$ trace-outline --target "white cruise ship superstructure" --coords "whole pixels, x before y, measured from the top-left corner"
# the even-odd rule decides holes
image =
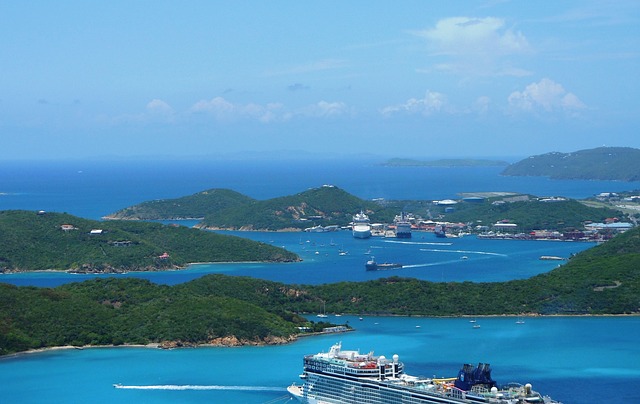
[[[371,226],[369,218],[362,210],[361,212],[353,216],[352,227],[352,233],[354,238],[363,238],[363,239],[371,237]]]
[[[533,403],[559,403],[534,391],[528,385],[511,384],[499,389],[491,377],[491,370],[488,364],[464,365],[455,378],[423,378],[411,376],[404,373],[404,364],[399,361],[398,355],[393,355],[392,360],[381,356],[376,357],[372,353],[362,354],[358,351],[346,351],[341,349],[341,343],[332,346],[329,352],[307,355],[303,359],[303,372],[300,376],[305,382],[301,385],[294,384],[288,387],[290,394],[302,403],[341,403],[352,404],[370,403],[374,404],[419,403],[455,404],[478,403],[514,404]]]

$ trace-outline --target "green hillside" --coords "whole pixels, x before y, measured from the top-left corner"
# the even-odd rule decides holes
[[[65,285],[54,289],[21,288],[0,284],[0,355],[32,349],[55,346],[74,345],[107,345],[159,343],[169,341],[182,345],[187,345],[216,342],[219,338],[232,337],[241,343],[275,343],[288,341],[298,331],[296,326],[309,324],[303,318],[281,310],[259,305],[259,300],[250,301],[260,294],[260,290],[279,290],[275,283],[253,280],[245,280],[246,285],[241,285],[242,279],[238,279],[237,294],[245,297],[239,299],[214,293],[204,294],[190,291],[189,286],[171,287],[153,284],[147,280],[110,278]]]
[[[640,149],[624,147],[601,147],[593,149],[583,150],[572,153],[566,153],[554,152],[530,157],[508,166],[502,173],[503,175],[516,176],[546,176],[556,179],[618,180],[623,181],[640,181]]]
[[[105,217],[105,219],[167,220],[184,219],[201,219],[207,214],[235,206],[247,205],[255,201],[251,198],[231,190],[225,189],[211,189],[191,195],[174,199],[159,200],[149,201],[123,209]]]
[[[440,207],[446,221],[491,225],[502,220],[507,220],[518,225],[518,231],[527,232],[538,229],[557,230],[561,231],[565,230],[582,229],[586,221],[601,222],[607,218],[616,217],[621,218],[625,215],[620,211],[605,207],[599,208],[587,206],[577,200],[568,200],[549,202],[540,201],[536,197],[525,201],[508,202],[494,205],[490,199],[482,203],[474,202],[464,202],[456,205],[456,211],[449,213],[444,213],[444,208]]]
[[[0,211],[0,271],[33,270],[70,270],[82,272],[113,272],[178,268],[194,262],[284,261],[295,261],[299,259],[296,255],[280,248],[236,237],[217,234],[184,227],[145,222],[113,221],[102,222],[85,219],[62,213],[39,214],[29,211]]]
[[[244,343],[269,343],[290,341],[301,325],[322,328],[323,324],[310,324],[295,313],[317,313],[325,303],[327,312],[362,314],[424,315],[428,316],[554,314],[585,315],[592,314],[640,314],[640,227],[617,236],[603,244],[578,254],[565,265],[545,274],[524,280],[495,283],[448,282],[438,283],[395,277],[360,283],[348,282],[315,286],[299,286],[242,277],[210,275],[176,286],[156,285],[140,279],[99,279],[52,288],[17,287],[0,283],[0,355],[41,347],[68,345],[146,343],[168,341],[190,344],[211,343],[222,337],[232,337]]]
[[[161,220],[181,218],[203,218],[197,227],[229,229],[263,230],[302,229],[316,225],[335,225],[344,226],[349,224],[354,214],[362,210],[368,213],[372,221],[391,221],[398,212],[374,202],[360,199],[337,187],[327,185],[309,190],[293,195],[258,201],[229,190],[213,189],[182,198],[147,202],[124,209],[106,217],[133,220]]]

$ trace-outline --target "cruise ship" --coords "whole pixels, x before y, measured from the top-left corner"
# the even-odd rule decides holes
[[[397,215],[394,220],[395,228],[395,234],[397,238],[411,238],[412,234],[411,222],[408,216],[402,211],[401,215]]]
[[[371,237],[371,227],[369,218],[362,210],[361,212],[353,216],[352,229],[352,233],[354,238],[361,238],[363,239]]]
[[[302,385],[293,384],[287,388],[289,393],[301,403],[341,403],[352,404],[369,403],[374,404],[409,403],[458,404],[475,403],[516,404],[533,403],[560,404],[559,402],[532,390],[531,384],[521,385],[513,382],[499,389],[497,384],[491,377],[491,367],[487,364],[471,365],[467,364],[463,366],[456,377],[448,378],[422,378],[404,374],[404,365],[395,354],[390,360],[382,356],[374,356],[372,352],[363,355],[358,351],[341,350],[341,343],[337,343],[326,353],[306,355],[303,360],[303,372],[300,376],[304,381]]]

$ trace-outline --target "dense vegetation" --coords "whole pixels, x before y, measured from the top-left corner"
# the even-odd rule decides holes
[[[479,159],[449,159],[427,160],[420,160],[401,158],[393,158],[382,164],[385,166],[396,167],[409,166],[432,167],[477,167],[500,166],[505,166],[510,164],[504,161]]]
[[[70,284],[54,288],[18,287],[0,284],[0,354],[42,347],[65,345],[145,343],[169,340],[196,344],[209,342],[221,337],[233,336],[246,341],[272,341],[277,337],[287,340],[298,331],[296,326],[308,324],[295,313],[318,313],[326,303],[326,311],[345,313],[446,316],[451,315],[554,314],[640,314],[640,227],[617,236],[603,244],[578,254],[565,265],[550,272],[529,279],[497,283],[437,283],[396,277],[361,283],[346,282],[313,286],[298,286],[248,278],[211,275],[177,286],[163,286],[136,279],[102,279]]]
[[[107,219],[170,220],[179,219],[202,219],[205,215],[228,208],[249,205],[256,201],[249,197],[228,189],[210,189],[191,195],[175,199],[157,200],[149,201],[123,209],[105,217]]]
[[[181,217],[204,217],[199,227],[230,229],[261,230],[302,229],[316,225],[335,225],[344,226],[350,223],[353,215],[361,210],[367,211],[373,221],[391,221],[398,212],[374,202],[360,199],[335,186],[323,186],[292,195],[259,201],[228,190],[209,190],[187,197],[177,199],[148,202],[127,208],[108,216],[109,218],[132,219],[169,219]]]
[[[279,337],[284,341],[297,332],[296,325],[306,324],[306,320],[292,314],[283,315],[283,309],[262,306],[260,296],[265,290],[278,288],[268,282],[236,279],[235,288],[241,298],[229,297],[211,290],[207,294],[191,290],[189,284],[176,287],[156,285],[144,280],[110,278],[66,285],[53,289],[21,288],[0,284],[0,355],[29,349],[65,345],[144,344],[168,341],[178,341],[183,344],[207,343],[221,337],[233,336],[241,341],[264,342]],[[204,283],[215,281],[215,277],[211,279],[202,279]]]
[[[554,152],[530,157],[508,166],[502,173],[503,175],[520,176],[546,176],[556,179],[579,179],[604,180],[640,181],[640,149],[621,147],[601,147],[597,148],[579,151],[572,153],[566,153]]]
[[[285,261],[294,261],[300,259],[294,254],[280,248],[237,237],[222,235],[184,227],[144,222],[118,221],[99,222],[61,213],[38,214],[30,211],[0,211],[0,271],[31,270],[71,270],[85,272],[111,272],[176,268],[195,262]]]
[[[624,216],[622,212],[609,208],[602,208],[590,207],[576,200],[566,200],[550,202],[541,201],[536,198],[531,198],[525,201],[519,201],[494,204],[491,199],[483,202],[462,202],[457,204],[454,212],[444,214],[444,208],[440,207],[446,221],[490,225],[505,220],[518,225],[518,231],[527,232],[538,229],[568,230],[583,229],[585,221],[602,222],[607,218],[616,217],[620,218]]]

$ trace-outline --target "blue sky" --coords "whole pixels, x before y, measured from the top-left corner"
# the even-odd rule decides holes
[[[567,152],[606,145],[640,147],[640,1],[406,1],[396,2],[316,1],[122,1],[98,2],[74,1],[0,1],[0,159],[43,159],[95,157],[179,157],[256,155],[359,154],[412,158],[525,156],[553,151]]]

